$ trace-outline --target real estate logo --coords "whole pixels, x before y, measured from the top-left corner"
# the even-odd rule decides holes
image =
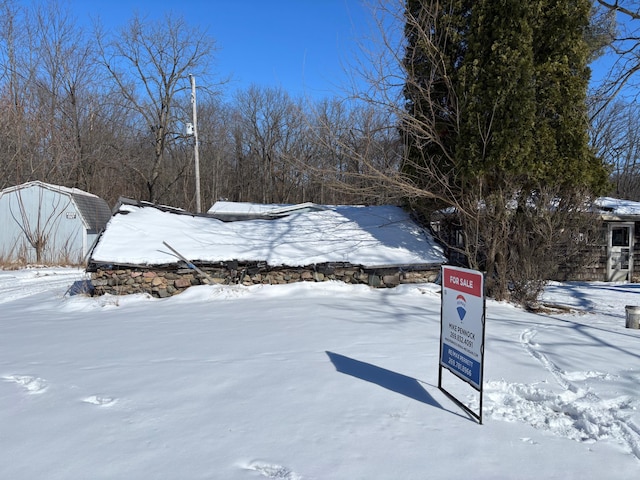
[[[457,307],[456,307],[460,320],[463,321],[466,314],[466,300],[464,296],[462,295],[457,295],[456,300]]]

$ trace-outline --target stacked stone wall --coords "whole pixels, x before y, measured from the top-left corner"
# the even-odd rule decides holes
[[[118,295],[145,293],[161,298],[168,297],[177,294],[194,285],[216,284],[241,285],[249,286],[259,284],[286,284],[300,282],[314,282],[337,281],[352,284],[364,284],[378,288],[389,288],[406,283],[421,283],[435,280],[439,272],[439,267],[407,271],[398,269],[370,269],[354,266],[331,266],[325,265],[302,268],[270,268],[263,266],[256,266],[243,268],[236,265],[215,267],[201,267],[197,270],[186,268],[158,268],[126,267],[96,268],[90,273],[95,295],[111,294]]]

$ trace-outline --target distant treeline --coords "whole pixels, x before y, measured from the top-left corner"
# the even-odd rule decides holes
[[[398,143],[393,121],[366,105],[357,105],[336,97],[311,101],[295,98],[280,89],[255,86],[232,93],[223,76],[213,76],[216,52],[215,39],[178,17],[167,16],[161,21],[150,21],[134,16],[119,31],[103,32],[98,24],[91,32],[83,30],[68,12],[53,1],[25,8],[12,1],[0,1],[0,188],[35,180],[80,188],[105,198],[111,206],[121,196],[173,205],[190,210],[195,209],[194,140],[187,132],[187,124],[192,122],[190,74],[197,79],[197,125],[203,210],[220,198],[238,201],[294,203],[308,201],[323,203],[384,202],[390,199],[368,179],[360,158],[384,168],[397,168]]]

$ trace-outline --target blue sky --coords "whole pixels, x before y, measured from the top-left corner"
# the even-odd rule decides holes
[[[293,96],[307,96],[313,99],[335,96],[343,97],[350,80],[349,68],[357,64],[356,58],[362,55],[359,45],[366,40],[379,35],[367,5],[372,0],[158,0],[60,0],[61,4],[69,7],[81,25],[91,26],[91,19],[98,17],[107,29],[116,29],[125,25],[135,12],[144,17],[157,18],[170,11],[182,15],[189,24],[207,30],[216,43],[215,73],[221,78],[232,77],[226,88],[227,95],[253,84],[260,86],[280,87]],[[611,62],[610,58],[604,58],[591,65],[594,81],[600,80]]]
[[[183,1],[141,0],[111,0],[107,1],[67,0],[70,7],[80,24],[90,25],[90,18],[98,17],[107,28],[121,28],[137,11],[141,16],[160,17],[167,11],[183,15],[188,23],[206,30],[215,40],[219,49],[216,55],[216,72],[222,77],[233,76],[227,88],[231,91],[254,84],[261,86],[281,87],[293,96],[326,97],[335,95],[342,96],[342,87],[348,82],[345,70],[359,51],[358,41],[372,32],[370,11],[361,0],[191,0]]]

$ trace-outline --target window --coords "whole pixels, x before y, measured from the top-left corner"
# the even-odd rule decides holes
[[[611,229],[611,247],[629,247],[629,227],[616,227]]]

